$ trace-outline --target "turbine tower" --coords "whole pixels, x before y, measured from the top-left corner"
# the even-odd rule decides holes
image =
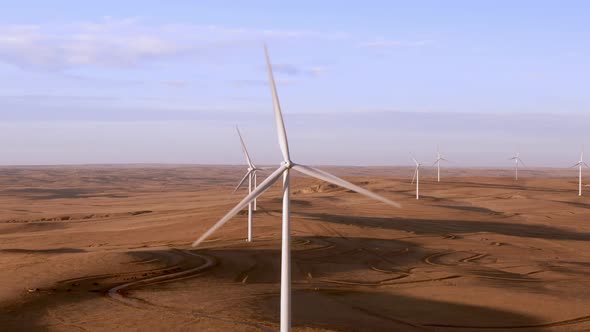
[[[582,196],[582,166],[585,166],[590,168],[583,160],[583,151],[582,151],[579,162],[571,167],[578,167],[579,169],[579,196]]]
[[[291,330],[291,269],[290,246],[290,170],[295,170],[306,175],[346,188],[395,207],[400,207],[399,204],[344,180],[324,171],[292,162],[290,156],[286,132],[269,57],[266,45],[264,48],[273,101],[275,120],[279,144],[283,159],[282,164],[255,189],[198,239],[192,245],[197,246],[228,221],[242,209],[265,191],[283,176],[282,227],[281,262],[280,321],[280,332],[287,332]]]
[[[410,154],[412,158],[416,165],[416,166],[413,178],[411,183],[412,183],[413,185],[414,181],[416,181],[416,199],[419,200],[419,171],[422,164],[417,161],[412,154]]]
[[[518,179],[518,175],[519,163],[522,163],[526,168],[526,166],[522,160],[521,160],[519,156],[519,152],[515,152],[517,153],[511,158],[508,160],[514,160],[515,162],[515,178],[516,182]]]
[[[437,165],[437,182],[440,182],[440,162],[443,161],[447,161],[447,162],[449,161],[441,156],[439,147],[437,144],[437,158],[433,165]]]
[[[257,182],[256,177],[256,173],[258,169],[253,163],[250,157],[238,127],[237,125],[236,128],[241,143],[242,149],[245,155],[247,164],[248,164],[247,172],[236,187],[233,192],[234,194],[242,185],[248,178],[248,189],[250,194],[254,188],[256,190]],[[254,201],[248,204],[248,223],[247,242],[252,242],[252,229],[253,225],[252,221],[253,217],[253,210],[256,210],[256,198]]]

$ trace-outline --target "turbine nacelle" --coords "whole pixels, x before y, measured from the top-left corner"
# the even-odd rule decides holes
[[[287,161],[283,161],[281,164],[281,166],[283,166],[287,169],[292,169],[295,165],[296,164],[289,160]]]
[[[413,184],[416,179],[418,182],[417,178],[419,175],[419,170],[422,165],[413,155],[413,154],[410,153],[410,155],[416,166],[414,173],[413,178],[411,183]]]
[[[590,168],[590,166],[583,161],[583,150],[580,156],[580,159],[577,163],[570,167],[572,168],[577,167],[578,169],[578,195],[581,196],[582,196],[582,166],[584,166],[588,168]]]
[[[419,199],[419,172],[420,168],[422,165],[413,155],[411,152],[410,155],[416,166],[411,183],[414,184],[412,183],[416,182],[416,199]]]
[[[434,163],[435,164],[441,161],[449,161],[443,157],[442,156],[440,152],[439,146],[437,144],[437,158]]]
[[[590,167],[590,166],[583,161],[583,153],[582,151],[579,162],[575,165],[574,164],[574,168],[575,166],[579,166],[583,165],[587,167]]]
[[[514,156],[508,159],[509,160],[514,160],[517,165],[520,163],[521,164],[526,167],[525,163],[523,162],[519,156],[520,154],[518,151]]]
[[[570,167],[574,168],[572,167],[576,167],[580,166],[578,167],[584,166],[588,168],[590,168],[590,166],[586,163],[582,161],[579,161],[579,162],[575,164],[572,166]]]

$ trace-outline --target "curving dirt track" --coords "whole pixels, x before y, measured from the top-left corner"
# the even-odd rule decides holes
[[[405,209],[397,211],[344,190],[295,176],[293,195],[293,322],[295,331],[505,331],[581,331],[590,329],[590,245],[590,200],[577,197],[560,174],[546,174],[546,178],[525,178],[517,184],[508,178],[473,176],[470,170],[439,184],[424,178],[422,200],[415,201],[409,181],[384,176],[384,169],[366,169],[361,178],[358,169],[339,168],[333,171],[369,188],[402,203]],[[239,215],[199,249],[190,248],[190,242],[226,212],[241,195],[229,196],[241,169],[230,167],[104,167],[0,168],[0,239],[0,326],[2,331],[86,331],[141,330],[192,331],[275,331],[278,327],[280,244],[280,212],[279,187],[273,188],[258,201],[259,209],[255,214],[254,243],[245,243],[246,215]]]

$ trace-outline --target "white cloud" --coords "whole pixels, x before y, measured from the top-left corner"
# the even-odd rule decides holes
[[[210,25],[172,24],[150,25],[133,18],[117,20],[109,17],[93,22],[83,22],[63,24],[29,25],[0,25],[0,61],[22,67],[29,67],[45,69],[61,69],[82,66],[121,67],[134,66],[146,61],[162,59],[194,53],[215,47],[256,44],[266,40],[281,39],[314,38],[332,39],[347,38],[342,34],[326,34],[310,31],[233,28]]]
[[[107,19],[98,24],[80,23],[58,26],[0,26],[0,60],[9,63],[22,67],[33,67],[55,69],[84,65],[115,66],[113,67],[135,65],[141,60],[174,55],[186,50],[187,46],[170,39],[165,36],[143,29],[139,29],[133,21],[112,21]]]

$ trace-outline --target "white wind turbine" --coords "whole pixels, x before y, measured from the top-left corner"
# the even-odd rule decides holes
[[[522,160],[521,160],[519,156],[519,152],[515,152],[517,153],[511,158],[508,160],[514,160],[515,162],[515,180],[518,180],[518,175],[519,163],[522,163],[526,168],[526,166]]]
[[[283,176],[282,238],[281,253],[281,276],[280,327],[281,332],[291,331],[291,270],[290,247],[290,171],[293,169],[307,175],[348,189],[396,207],[400,207],[400,205],[383,197],[339,178],[322,170],[294,163],[291,161],[284,123],[268,53],[266,46],[264,47],[273,101],[275,119],[280,149],[282,153],[283,163],[255,189],[231,210],[225,216],[192,244],[197,246],[228,221],[242,209],[265,191]]]
[[[236,129],[239,136],[243,152],[244,152],[248,166],[247,172],[246,173],[234,190],[234,194],[242,185],[248,178],[248,189],[250,194],[254,188],[255,190],[257,185],[257,180],[256,173],[258,169],[253,163],[250,157],[238,127],[236,125]],[[253,210],[256,211],[256,199],[248,204],[248,224],[247,241],[250,242],[252,241],[252,228]]]
[[[433,165],[437,165],[437,182],[440,182],[440,162],[443,161],[447,161],[448,163],[448,160],[442,157],[440,153],[439,147],[437,144],[437,158]]]
[[[583,151],[582,151],[579,162],[571,167],[578,167],[579,169],[579,196],[582,196],[582,166],[585,166],[590,168],[583,160]]]
[[[416,181],[416,198],[418,201],[419,197],[419,171],[422,164],[417,161],[412,154],[410,154],[412,158],[416,165],[416,166],[413,178],[411,183],[412,183],[413,185],[414,181]]]

